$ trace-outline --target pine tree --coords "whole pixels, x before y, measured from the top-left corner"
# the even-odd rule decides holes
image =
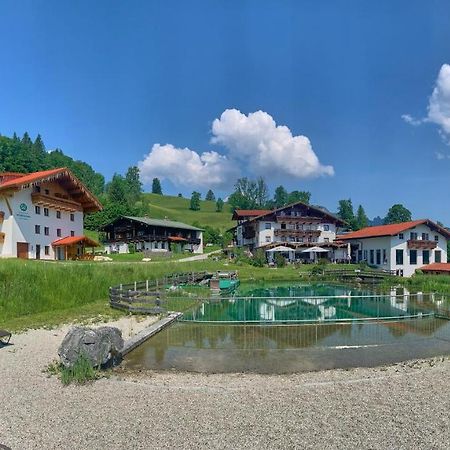
[[[45,146],[42,139],[40,134],[38,134],[33,144],[33,150],[38,153],[42,153],[46,151]]]
[[[206,195],[205,200],[208,201],[215,201],[215,196],[212,190],[210,189],[209,189]]]
[[[199,211],[200,209],[200,202],[201,194],[198,192],[194,191],[192,194],[190,202],[190,209],[194,211]]]
[[[223,210],[224,205],[224,201],[219,197],[217,200],[216,205],[216,212],[222,212]]]
[[[154,178],[152,182],[152,193],[161,195],[163,194],[161,184],[159,179],[158,178]]]
[[[275,207],[279,208],[287,204],[288,200],[288,194],[285,188],[281,185],[275,189],[274,197]]]
[[[343,221],[347,222],[348,226],[354,231],[357,227],[356,220],[354,214],[353,207],[351,199],[347,199],[349,200],[340,200],[339,203],[338,211],[338,215]]]
[[[29,132],[25,132],[22,138],[21,142],[23,145],[30,146],[32,145],[32,141],[28,133]]]
[[[369,221],[364,209],[360,204],[357,211],[356,219],[356,223],[357,229],[361,229],[367,227]]]
[[[140,180],[140,175],[138,166],[132,166],[128,168],[125,178],[126,183],[127,187],[127,195],[129,203],[132,204],[139,200],[142,192],[142,184]]]

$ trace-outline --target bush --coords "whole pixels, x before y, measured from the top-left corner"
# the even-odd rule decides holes
[[[266,259],[264,250],[260,249],[258,249],[255,253],[253,257],[250,262],[250,264],[256,267],[264,267],[264,266],[266,263]]]
[[[130,243],[129,245],[128,243],[128,250],[130,254],[132,254],[136,253],[136,247],[134,243]]]
[[[275,256],[275,263],[278,268],[281,268],[286,266],[286,260],[282,255],[281,253],[276,253]]]

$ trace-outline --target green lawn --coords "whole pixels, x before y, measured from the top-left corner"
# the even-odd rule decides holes
[[[222,212],[216,212],[216,203],[212,201],[201,201],[201,207],[200,211],[193,211],[189,209],[190,199],[182,198],[175,196],[170,196],[147,193],[143,194],[144,202],[148,202],[150,206],[150,216],[153,218],[158,218],[162,219],[166,217],[170,220],[180,221],[184,223],[191,224],[197,222],[204,226],[208,225],[215,228],[219,228],[223,231],[230,228],[235,225],[231,218],[232,214],[229,206],[226,202]]]

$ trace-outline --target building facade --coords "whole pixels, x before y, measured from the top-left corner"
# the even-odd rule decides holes
[[[177,250],[182,251],[190,251],[194,253],[203,253],[203,230],[193,226],[178,222],[162,219],[154,219],[146,217],[140,217],[122,216],[104,227],[103,230],[106,234],[105,245],[105,251],[108,253],[128,253],[130,244],[134,245],[136,251],[156,251],[164,252]]]
[[[372,266],[382,269],[392,271],[401,276],[410,277],[416,270],[433,263],[447,263],[447,241],[450,237],[450,232],[428,219],[424,219],[402,223],[370,227],[339,236],[338,239],[351,244],[352,261],[357,262],[365,261]]]
[[[83,235],[83,222],[84,214],[101,210],[101,204],[74,175],[66,167],[28,174],[10,173],[0,173],[0,256],[27,259],[59,260],[73,258],[82,255],[86,246],[96,246],[96,243]]]
[[[336,242],[336,235],[339,228],[346,226],[342,220],[322,209],[305,204],[300,202],[273,210],[236,210],[233,215],[233,219],[237,221],[237,225],[233,228],[236,246],[247,248],[251,251],[261,248],[266,250],[278,245],[291,248],[295,251],[296,257],[302,256],[303,251],[311,247],[319,246],[328,251],[327,257],[332,260],[346,260],[348,245]]]

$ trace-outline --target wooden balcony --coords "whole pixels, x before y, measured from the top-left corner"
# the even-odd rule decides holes
[[[427,250],[435,249],[438,243],[434,241],[426,240],[411,239],[407,241],[407,245],[408,249],[423,249]]]
[[[0,223],[3,223],[5,215],[5,212],[4,211],[0,211]]]
[[[70,212],[79,211],[83,211],[83,208],[81,204],[72,200],[48,195],[36,192],[31,194],[32,203],[43,207],[47,207]]]
[[[324,220],[318,217],[295,216],[288,216],[278,215],[276,218],[278,223],[288,223],[309,224],[318,224],[323,222]]]
[[[301,237],[306,238],[311,237],[311,238],[315,237],[319,237],[321,235],[321,231],[319,230],[304,230],[284,229],[278,229],[273,231],[275,236],[284,237],[290,236],[297,237]]]
[[[4,232],[0,232],[0,244],[3,244],[5,239],[5,234]]]
[[[248,229],[244,229],[242,235],[244,239],[254,239],[256,235],[256,233],[254,229],[252,228],[246,228]]]

